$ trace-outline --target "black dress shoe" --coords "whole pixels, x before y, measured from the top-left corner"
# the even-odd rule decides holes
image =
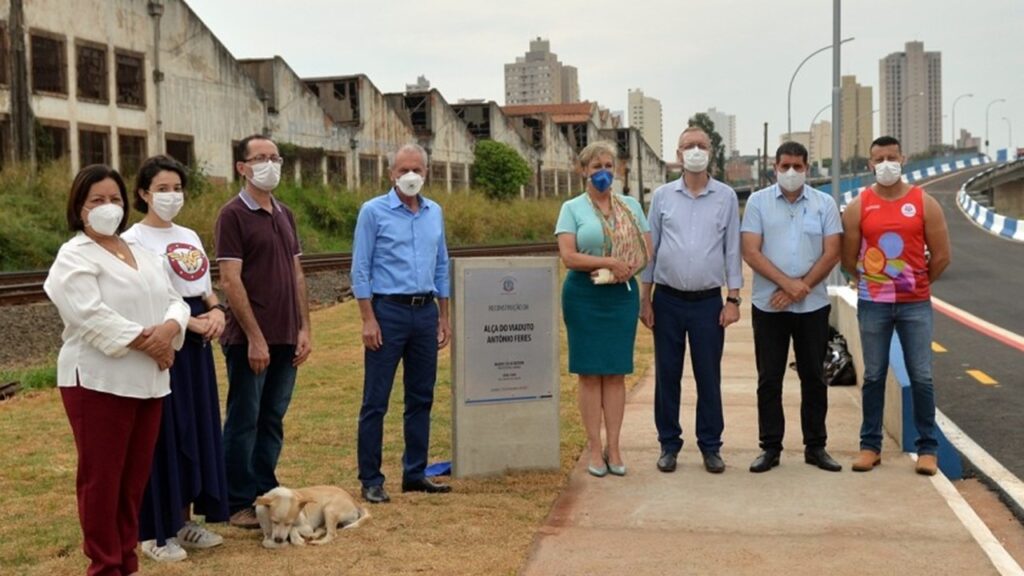
[[[716,474],[723,473],[725,470],[725,464],[718,452],[707,452],[702,454],[703,455],[704,465],[708,472]]]
[[[402,491],[405,492],[449,493],[452,488],[448,485],[436,483],[425,477],[418,480],[407,481],[403,480],[402,485]]]
[[[677,453],[663,452],[657,462],[657,466],[658,470],[668,473],[675,471],[677,463]]]
[[[751,463],[749,470],[753,473],[762,473],[768,471],[772,468],[778,466],[780,461],[780,453],[777,451],[769,450],[765,450]]]
[[[842,466],[828,454],[824,447],[805,448],[805,463],[814,465],[823,470],[834,472],[838,472],[842,470]]]
[[[383,486],[384,485],[374,485],[376,486],[362,487],[361,494],[364,500],[373,504],[390,502],[390,498]]]

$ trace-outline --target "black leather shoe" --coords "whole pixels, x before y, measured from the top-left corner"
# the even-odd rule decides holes
[[[805,463],[814,465],[823,470],[834,472],[838,472],[842,470],[842,466],[828,454],[824,447],[818,447],[814,448],[809,448],[805,449]]]
[[[383,486],[384,485],[374,485],[376,486],[363,487],[361,491],[362,498],[368,502],[376,504],[390,502],[390,498]]]
[[[657,468],[662,472],[670,473],[675,471],[677,463],[677,453],[663,452],[662,453],[657,462]]]
[[[725,470],[725,464],[718,452],[708,452],[703,454],[704,466],[708,472],[716,474],[723,473]]]
[[[778,466],[780,462],[780,453],[772,450],[765,450],[751,463],[749,470],[753,473],[762,473],[768,471],[772,468]]]
[[[425,477],[418,480],[406,481],[402,481],[402,491],[407,492],[447,493],[451,491],[451,487],[448,485],[436,483]]]

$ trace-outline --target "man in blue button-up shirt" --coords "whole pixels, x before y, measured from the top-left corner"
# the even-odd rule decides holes
[[[363,401],[359,419],[358,442],[358,465],[363,497],[372,504],[391,500],[383,486],[385,478],[381,471],[383,424],[398,363],[403,362],[405,397],[404,426],[403,491],[448,492],[451,487],[426,479],[425,472],[429,446],[430,414],[436,377],[438,351],[450,341],[448,257],[441,206],[419,194],[428,165],[427,153],[419,145],[409,144],[400,148],[392,161],[390,175],[395,185],[388,193],[368,201],[361,207],[356,224],[351,272],[352,289],[360,307],[365,368]]]
[[[836,203],[830,196],[804,184],[809,157],[806,148],[797,142],[786,142],[777,149],[775,168],[779,183],[753,193],[747,202],[741,231],[744,258],[754,271],[752,318],[758,374],[758,405],[761,454],[750,466],[750,472],[765,472],[779,464],[785,425],[782,401],[782,388],[791,339],[793,344],[801,387],[801,419],[806,462],[830,471],[838,471],[842,468],[825,450],[827,436],[825,423],[828,401],[823,366],[828,337],[829,302],[824,281],[839,260],[842,228]]]
[[[684,167],[682,178],[655,189],[648,216],[654,252],[641,277],[641,321],[653,331],[656,363],[655,420],[662,452],[656,466],[663,472],[675,471],[677,454],[683,446],[679,419],[683,359],[688,340],[697,392],[696,425],[697,442],[708,472],[721,473],[726,469],[720,453],[724,423],[721,399],[721,365],[726,327],[739,319],[739,291],[743,284],[737,195],[731,187],[711,177],[707,169],[712,160],[710,138],[700,127],[690,126],[681,133],[677,154]],[[729,290],[723,306],[722,287]]]

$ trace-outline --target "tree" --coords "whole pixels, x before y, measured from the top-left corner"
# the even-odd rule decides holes
[[[483,188],[488,197],[493,199],[504,200],[510,199],[518,195],[520,188],[529,182],[531,177],[531,171],[528,163],[511,147],[503,143],[491,140],[482,140],[476,144],[474,154],[474,180],[477,185]]]
[[[699,113],[688,120],[688,126],[697,126],[704,130],[709,136],[712,146],[712,157],[714,163],[710,172],[714,176],[722,177],[725,172],[724,168],[726,157],[721,135],[715,129],[715,125],[708,115],[704,113]]]

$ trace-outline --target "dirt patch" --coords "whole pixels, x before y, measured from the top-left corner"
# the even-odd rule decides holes
[[[954,486],[989,528],[997,539],[1007,551],[1020,565],[1024,566],[1024,526],[999,498],[999,495],[977,479],[968,479],[954,482]]]

